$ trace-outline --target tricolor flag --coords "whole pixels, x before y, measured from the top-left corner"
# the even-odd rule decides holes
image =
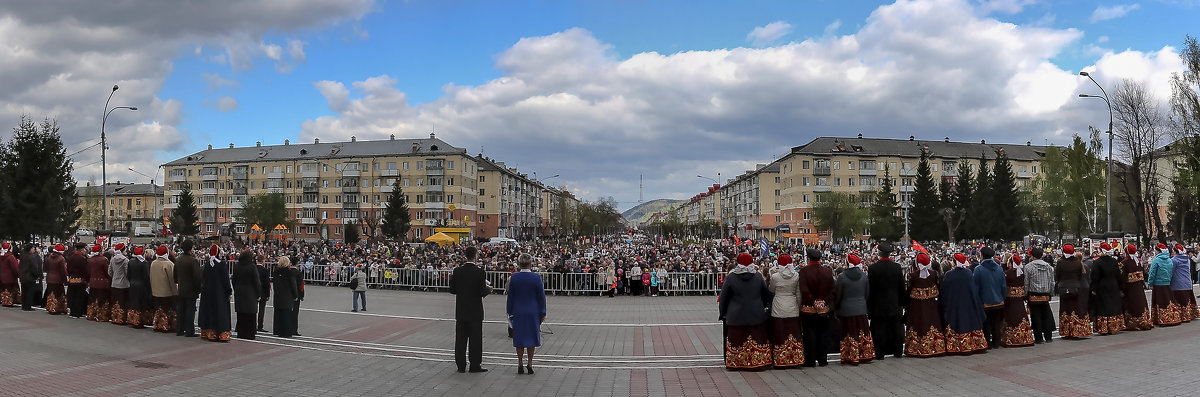
[[[920,243],[915,240],[913,240],[913,249],[917,251],[928,254],[928,252]]]

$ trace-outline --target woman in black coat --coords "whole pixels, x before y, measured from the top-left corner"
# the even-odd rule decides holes
[[[232,277],[235,305],[237,338],[255,340],[257,326],[256,321],[259,300],[262,294],[259,273],[253,255],[247,250],[242,252],[239,256],[237,262],[234,266]]]
[[[298,302],[300,298],[296,278],[297,272],[291,268],[291,260],[284,256],[279,258],[273,282],[275,293],[273,304],[274,334],[280,337],[290,337],[294,335],[296,325],[292,324],[293,318],[293,309],[298,306]]]

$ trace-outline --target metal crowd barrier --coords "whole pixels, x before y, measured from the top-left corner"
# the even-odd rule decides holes
[[[367,268],[367,288],[388,289],[401,289],[447,291],[452,270],[402,269],[393,268]],[[552,294],[599,294],[608,291],[611,286],[596,282],[603,275],[590,273],[574,273],[536,272],[542,277],[545,291]],[[659,289],[661,293],[682,294],[719,294],[718,278],[716,273],[668,272],[666,278],[659,281]],[[338,286],[347,287],[354,272],[354,266],[315,265],[303,265],[299,267],[306,283],[318,285]],[[487,271],[485,276],[496,293],[502,293],[506,290],[511,273],[506,271]],[[626,291],[629,286],[623,286]]]

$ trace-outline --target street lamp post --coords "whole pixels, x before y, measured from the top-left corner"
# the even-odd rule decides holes
[[[102,200],[102,217],[103,229],[110,229],[107,220],[108,216],[107,205],[108,202],[107,197],[106,160],[106,153],[107,147],[105,129],[106,121],[111,112],[120,109],[127,109],[131,111],[138,111],[137,107],[129,106],[117,106],[110,109],[108,106],[112,96],[119,89],[118,85],[114,85],[105,105],[102,120],[101,146],[102,148]]]
[[[1106,209],[1107,225],[1106,232],[1112,232],[1111,195],[1111,183],[1112,163],[1113,141],[1114,136],[1113,127],[1113,114],[1110,100],[1106,92],[1100,84],[1093,79],[1087,71],[1080,71],[1080,75],[1088,78],[1102,91],[1102,96],[1091,95],[1087,94],[1078,94],[1082,98],[1098,98],[1104,100],[1108,108],[1110,118],[1108,129],[1109,140],[1108,151],[1106,175]]]

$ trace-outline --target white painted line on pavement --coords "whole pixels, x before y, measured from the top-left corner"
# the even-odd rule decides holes
[[[652,323],[630,324],[596,323],[565,323],[545,322],[544,325],[559,326],[611,327],[636,327],[659,326],[720,326],[721,322],[687,323]],[[316,309],[302,307],[301,311],[308,311],[325,313],[379,317],[431,321],[453,322],[457,320],[451,318],[447,318],[412,316],[357,312],[350,312],[338,310]],[[507,324],[507,321],[501,320],[484,320],[483,323],[496,324]]]
[[[620,355],[558,355],[541,353],[537,353],[537,357],[580,358],[595,358],[608,359],[613,358],[630,359],[661,358],[665,359],[672,358],[691,358],[696,357],[719,358],[724,356],[720,354],[671,355],[636,356]],[[340,342],[348,344],[366,346],[375,346],[387,348],[402,348],[418,350],[422,350],[430,352],[444,352],[453,353],[453,349],[385,344],[337,339],[314,337],[301,336],[299,337],[293,337],[294,340],[312,340],[336,343]],[[508,355],[513,352],[489,352],[485,351],[484,354],[493,354]],[[271,338],[278,338],[273,336],[268,336]]]

